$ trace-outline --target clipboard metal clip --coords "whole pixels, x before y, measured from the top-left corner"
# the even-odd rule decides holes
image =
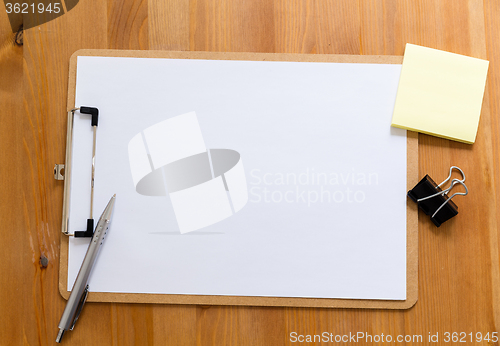
[[[81,107],[71,109],[68,113],[68,122],[66,148],[66,160],[65,164],[56,164],[54,168],[54,176],[56,180],[64,180],[63,222],[62,223],[62,233],[69,236],[82,237],[92,237],[94,230],[93,205],[94,193],[95,166],[96,144],[97,130],[99,115],[98,109],[94,107],[81,106]],[[91,163],[91,179],[90,184],[91,188],[90,199],[90,215],[88,220],[87,218],[87,227],[85,231],[75,231],[73,235],[69,233],[69,207],[71,184],[71,169],[72,155],[73,137],[74,115],[77,110],[82,114],[87,114],[91,116],[91,124],[93,131],[92,162]]]
[[[419,208],[423,210],[426,215],[431,215],[430,218],[433,223],[438,227],[444,222],[458,214],[458,207],[451,199],[457,195],[462,195],[464,196],[468,194],[468,189],[464,182],[465,182],[465,175],[461,169],[456,166],[452,166],[449,172],[449,176],[439,184],[436,184],[427,174],[412,190],[408,191],[408,197],[418,204]],[[457,185],[461,185],[465,188],[465,192],[456,192],[449,196],[448,193]],[[452,173],[455,168],[461,175],[463,179],[451,179]],[[450,186],[446,189],[442,191],[441,187],[448,182],[450,180]]]

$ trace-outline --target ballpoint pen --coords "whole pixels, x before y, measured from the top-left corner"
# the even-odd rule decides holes
[[[89,287],[87,283],[89,278],[90,273],[95,262],[98,253],[108,229],[116,197],[116,193],[109,201],[98,222],[81,267],[75,282],[66,306],[58,326],[59,330],[56,340],[59,344],[66,330],[72,330],[80,314],[87,297]]]

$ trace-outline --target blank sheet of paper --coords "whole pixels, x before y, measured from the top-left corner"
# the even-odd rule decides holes
[[[392,121],[392,126],[433,135],[472,144],[475,140],[479,121],[488,68],[488,61],[452,53],[410,44],[406,46],[401,76]]]
[[[134,58],[78,57],[77,70],[76,106],[85,105],[99,108],[100,115],[97,142],[94,214],[97,218],[113,193],[117,196],[111,227],[89,282],[91,291],[104,292],[377,299],[406,300],[406,131],[390,127],[401,65],[321,63],[187,60]],[[75,113],[70,230],[85,229],[88,212],[92,131],[88,117]],[[68,287],[72,287],[88,245],[88,239],[69,239]],[[183,144],[183,132],[196,134],[195,139]],[[205,222],[204,208],[214,208]],[[175,126],[187,115],[184,128]],[[141,179],[152,179],[142,186]]]

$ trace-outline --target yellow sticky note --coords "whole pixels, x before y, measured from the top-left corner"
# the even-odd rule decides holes
[[[489,61],[470,57],[411,44],[406,44],[405,52],[392,121],[392,126],[442,137],[471,144],[475,141],[478,126],[485,86]]]

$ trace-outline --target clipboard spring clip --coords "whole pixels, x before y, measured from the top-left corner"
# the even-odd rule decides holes
[[[459,194],[464,196],[468,194],[468,189],[465,183],[465,174],[458,166],[452,166],[449,171],[449,174],[447,178],[439,184],[436,184],[427,174],[412,190],[408,191],[408,197],[418,204],[418,207],[423,210],[426,215],[431,215],[430,218],[433,223],[438,227],[444,222],[457,215],[458,213],[458,207],[451,199]],[[457,185],[462,185],[466,191],[463,192],[456,192],[449,196],[448,193]],[[451,178],[453,170],[457,170],[461,174],[462,178],[461,179]],[[450,180],[450,186],[443,191],[441,187],[447,183]]]
[[[54,168],[54,176],[56,180],[64,180],[64,198],[62,231],[64,235],[79,237],[92,237],[94,230],[93,205],[94,195],[95,166],[96,146],[97,129],[99,117],[99,110],[94,107],[81,106],[76,108],[71,109],[68,113],[68,123],[66,147],[66,160],[65,164],[56,164]],[[71,169],[72,155],[73,137],[74,115],[77,110],[82,114],[87,114],[91,116],[91,126],[93,130],[92,160],[91,165],[91,178],[90,185],[91,189],[90,198],[90,216],[87,220],[87,227],[85,231],[75,231],[74,234],[70,234],[68,229],[69,225],[69,208],[71,181]]]

